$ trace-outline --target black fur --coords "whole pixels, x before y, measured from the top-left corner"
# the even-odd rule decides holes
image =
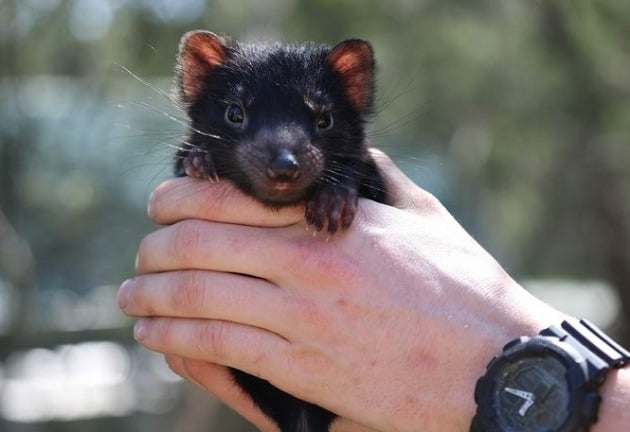
[[[178,88],[190,118],[190,135],[176,155],[176,174],[228,179],[245,193],[274,208],[301,202],[306,203],[306,221],[318,230],[326,229],[330,233],[347,228],[354,218],[358,195],[382,202],[387,198],[383,181],[367,149],[364,126],[371,113],[374,89],[372,51],[367,42],[354,40],[343,42],[333,48],[323,45],[250,45],[229,41],[207,32],[196,32],[185,35],[180,46],[178,69]],[[262,379],[234,370],[235,381],[248,393],[261,410],[276,422],[283,432],[326,432],[335,417],[333,413],[283,392]],[[240,118],[237,110],[230,105],[240,106],[245,121],[234,123],[228,118]],[[332,114],[331,126],[326,110]]]

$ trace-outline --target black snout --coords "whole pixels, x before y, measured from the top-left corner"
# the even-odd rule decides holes
[[[293,153],[287,150],[283,150],[278,153],[271,161],[268,166],[266,172],[269,179],[278,182],[293,182],[300,178],[301,174],[301,169],[299,164]]]

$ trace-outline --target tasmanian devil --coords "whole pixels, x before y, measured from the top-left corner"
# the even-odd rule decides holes
[[[330,234],[349,227],[355,217],[359,196],[385,203],[387,198],[383,180],[368,150],[364,128],[373,110],[374,88],[374,60],[372,48],[368,42],[356,39],[346,40],[333,47],[324,45],[246,44],[231,40],[206,31],[193,31],[184,35],[180,43],[177,67],[177,85],[180,98],[190,118],[189,134],[176,155],[175,175],[230,180],[242,191],[267,206],[275,208],[301,203],[305,204],[305,221],[317,231],[325,230]],[[336,416],[331,412],[296,398],[276,388],[266,381],[233,369],[234,380],[271,419],[275,421],[283,432],[326,432]]]

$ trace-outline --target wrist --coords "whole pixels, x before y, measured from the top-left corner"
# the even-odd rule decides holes
[[[486,371],[476,384],[474,396],[477,406],[470,430],[476,432],[506,428],[525,431],[531,428],[558,431],[588,430],[598,432],[614,432],[623,430],[630,416],[624,418],[623,408],[630,394],[627,370],[619,371],[630,359],[630,353],[590,322],[571,318],[544,329],[535,336],[523,336],[508,342],[500,354],[491,360]],[[600,410],[600,401],[608,399],[606,410]],[[597,418],[604,419],[597,424]]]
[[[486,368],[491,359],[499,354],[506,343],[519,337],[526,335],[534,336],[547,327],[562,322],[566,316],[533,296],[515,283],[511,286],[508,297],[509,303],[495,312],[495,318],[488,323],[488,327],[482,336],[472,341],[470,346],[474,346],[470,356],[466,355],[468,366],[461,366],[465,375],[465,389],[462,393],[462,431],[468,431],[473,417],[477,408],[474,398],[475,385],[481,376],[486,372]]]
[[[630,399],[630,369],[627,365],[624,369],[614,369],[609,372],[600,392],[602,399],[599,412],[598,421],[591,427],[591,432],[626,432],[630,422],[630,410],[628,410],[628,402]]]

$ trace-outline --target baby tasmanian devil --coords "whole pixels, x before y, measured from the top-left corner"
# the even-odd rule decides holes
[[[220,178],[229,180],[245,193],[272,209],[304,202],[306,222],[318,231],[325,230],[331,234],[350,226],[356,214],[359,196],[385,203],[386,193],[382,178],[367,148],[364,126],[372,110],[374,95],[374,60],[370,43],[356,39],[346,40],[333,47],[322,45],[244,44],[204,31],[193,31],[184,35],[180,43],[177,68],[178,91],[190,118],[189,135],[176,154],[176,174],[213,180]],[[269,417],[275,421],[283,432],[326,432],[335,417],[333,413],[294,397],[253,376],[233,370],[235,381]]]
[[[374,95],[374,62],[372,49],[368,42],[354,39],[342,42],[332,48],[324,45],[245,44],[228,40],[206,31],[196,31],[185,34],[180,44],[177,72],[179,94],[190,118],[189,137],[177,153],[175,174],[212,179],[221,178],[231,180],[239,189],[268,206],[276,208],[299,203],[306,204],[305,220],[317,230],[326,229],[330,234],[349,227],[356,213],[358,195],[385,203],[386,197],[384,184],[366,145],[364,126],[372,110]]]

